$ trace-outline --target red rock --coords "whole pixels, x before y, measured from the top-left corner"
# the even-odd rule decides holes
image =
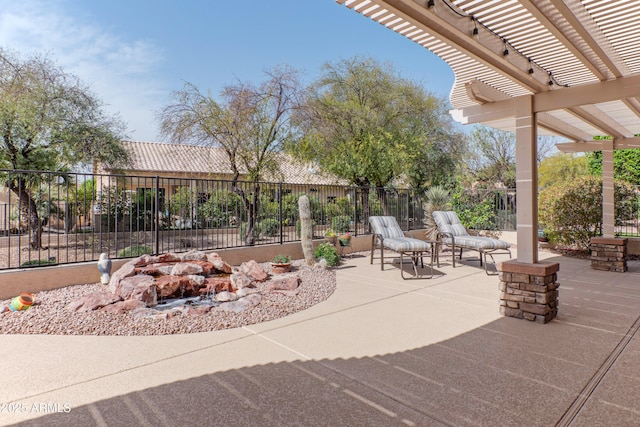
[[[170,274],[175,264],[167,263],[154,263],[141,267],[137,267],[135,270],[135,274],[145,274],[153,276],[158,276],[163,275]]]
[[[236,313],[245,311],[250,309],[256,306],[261,302],[262,296],[259,294],[252,294],[240,299],[236,301],[228,302],[217,307],[215,310],[236,312]]]
[[[254,287],[254,279],[250,276],[240,271],[235,271],[230,277],[231,283],[234,288],[239,289],[250,287]]]
[[[134,265],[136,267],[142,267],[151,264],[159,262],[157,256],[147,255],[149,254],[144,254],[139,257],[131,261]]]
[[[201,305],[203,306],[192,307],[188,307],[186,313],[186,314],[191,315],[206,315],[212,308],[212,306],[208,305]]]
[[[181,286],[186,290],[189,285],[189,278],[186,276],[178,276],[168,275],[166,276],[162,276],[155,279],[155,285],[157,289],[157,295],[160,297],[181,296]]]
[[[120,295],[119,289],[121,280],[133,276],[135,273],[135,267],[133,262],[127,262],[116,271],[112,275],[109,284],[109,288],[110,292],[115,294]]]
[[[145,307],[147,305],[143,301],[135,300],[127,300],[125,301],[120,301],[103,307],[101,310],[102,311],[114,314],[123,314],[125,313],[141,307]]]
[[[291,291],[297,289],[301,281],[300,277],[296,275],[292,275],[287,277],[274,280],[272,280],[267,284],[267,288],[272,291],[277,290],[282,290]]]
[[[68,304],[66,308],[71,311],[92,311],[114,303],[121,300],[120,296],[115,294],[102,291],[96,291],[82,297]]]
[[[229,276],[224,276],[220,277],[210,277],[206,278],[204,283],[205,287],[204,293],[208,291],[213,290],[217,293],[225,291],[234,292],[235,290],[233,287]]]
[[[179,262],[181,261],[181,257],[177,254],[173,253],[167,253],[157,256],[157,262],[166,263],[175,262]]]
[[[193,274],[203,274],[203,268],[198,264],[183,262],[175,264],[172,270],[171,275],[178,276],[183,276]]]
[[[233,269],[231,265],[227,263],[216,253],[211,253],[207,255],[207,257],[209,262],[213,264],[217,272],[231,274]]]
[[[195,250],[182,254],[180,257],[182,262],[183,261],[202,261],[206,262],[208,260],[207,256],[204,252],[200,251]]]
[[[213,263],[206,261],[196,260],[194,261],[189,261],[189,264],[193,264],[198,265],[203,268],[202,269],[202,274],[204,275],[208,275],[216,273],[217,271]]]
[[[138,275],[136,276],[128,277],[120,281],[120,288],[118,294],[123,299],[133,299],[143,301],[147,306],[151,307],[157,305],[157,292],[155,283],[155,279],[151,276],[145,275]]]
[[[268,278],[268,273],[254,260],[249,260],[251,261],[244,262],[240,265],[239,270],[243,273],[249,276],[254,280],[258,282],[265,282]]]

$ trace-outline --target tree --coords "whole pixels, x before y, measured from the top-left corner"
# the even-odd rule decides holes
[[[492,186],[499,182],[508,187],[515,187],[515,135],[509,132],[485,126],[475,126],[470,135],[470,144],[469,171],[474,180],[479,181]]]
[[[616,178],[630,182],[637,185],[640,185],[640,149],[625,149],[614,151],[614,174]],[[589,170],[594,174],[598,175],[602,174],[602,151],[597,151],[595,152],[587,153],[586,157],[588,161]]]
[[[508,187],[515,187],[515,178],[516,174],[515,159],[516,140],[514,133],[485,126],[475,126],[470,135],[468,171],[472,179],[492,186],[499,182]],[[555,146],[561,138],[550,136],[538,136],[537,141],[537,160],[538,166],[546,158],[552,155],[556,150]]]
[[[426,176],[424,165],[436,169],[435,161],[439,161],[441,155],[455,150],[457,146],[439,138],[443,134],[447,134],[451,131],[443,115],[443,101],[427,93],[420,86],[398,76],[389,64],[383,65],[372,59],[356,57],[333,63],[325,63],[321,77],[308,88],[303,107],[297,111],[296,122],[300,127],[300,136],[290,147],[293,153],[307,160],[315,161],[322,169],[365,189],[363,207],[368,215],[368,189],[371,185],[378,189],[383,208],[386,214],[386,207],[383,188],[401,176],[422,180]]]
[[[65,72],[47,59],[37,56],[24,60],[15,54],[0,49],[0,152],[0,168],[18,171],[24,170],[67,171],[79,164],[86,162],[99,161],[114,167],[125,164],[129,156],[121,143],[124,125],[117,117],[107,116],[102,110],[103,104],[73,75]],[[56,179],[56,174],[44,174],[6,173],[3,185],[18,196],[21,215],[28,224],[30,233],[30,245],[35,249],[40,248],[43,223],[47,220],[40,218],[34,194],[46,179]]]
[[[292,131],[290,118],[292,111],[296,106],[299,89],[296,72],[285,67],[271,70],[266,72],[267,79],[257,87],[249,83],[242,82],[224,87],[220,95],[220,101],[216,101],[210,93],[203,94],[194,84],[185,83],[182,89],[172,93],[172,102],[160,110],[161,133],[176,143],[190,143],[222,148],[228,157],[233,174],[232,181],[232,190],[241,197],[246,211],[248,224],[245,229],[244,238],[247,245],[255,244],[255,228],[260,205],[260,188],[258,184],[266,172],[278,172],[277,154]],[[246,180],[251,184],[248,189],[239,184],[241,174],[246,174]]]
[[[587,159],[584,155],[578,155],[561,153],[557,153],[542,160],[538,169],[538,185],[541,190],[552,185],[560,183],[573,181],[578,178],[589,175]]]

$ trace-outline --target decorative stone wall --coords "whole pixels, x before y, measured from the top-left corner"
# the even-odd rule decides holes
[[[624,238],[614,238],[592,237],[590,243],[591,255],[590,257],[592,269],[598,270],[620,272],[627,272],[628,246],[628,239]]]
[[[516,260],[511,260],[500,264],[499,273],[500,282],[499,287],[501,292],[500,301],[500,313],[505,316],[546,323],[556,317],[558,309],[558,292],[557,273],[559,269],[559,263],[547,263],[543,262],[535,264],[521,263]]]

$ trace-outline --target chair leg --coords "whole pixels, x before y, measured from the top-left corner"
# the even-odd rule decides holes
[[[381,243],[380,249],[381,253],[381,272],[384,268],[384,247]]]
[[[372,235],[371,248],[370,264],[373,264],[374,255],[375,247],[375,239],[376,239],[375,235]]]

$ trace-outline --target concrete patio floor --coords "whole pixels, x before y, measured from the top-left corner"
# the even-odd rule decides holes
[[[129,426],[223,425],[228,426],[430,426],[434,425],[547,426],[640,425],[640,269],[640,262],[630,262],[627,274],[592,271],[587,260],[540,254],[560,263],[559,317],[546,325],[498,316],[498,277],[486,275],[476,262],[466,261],[454,269],[445,257],[434,279],[402,281],[397,265],[370,265],[368,257],[353,255],[338,269],[338,289],[327,301],[300,313],[269,322],[231,330],[185,335],[138,337],[43,336],[0,335],[0,406],[0,425]]]

